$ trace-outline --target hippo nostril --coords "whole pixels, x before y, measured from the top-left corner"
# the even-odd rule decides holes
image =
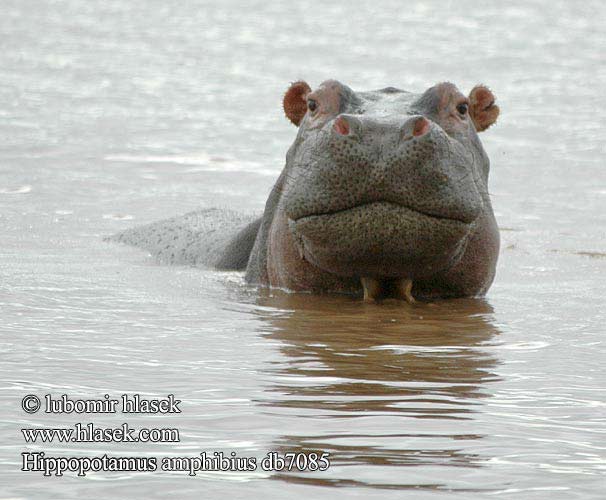
[[[349,135],[350,131],[350,127],[349,123],[345,117],[341,116],[339,116],[335,121],[333,125],[333,129],[340,135]]]
[[[418,138],[422,137],[428,133],[431,129],[431,123],[428,119],[423,116],[415,116],[408,119],[405,123],[402,128],[402,138],[407,141],[414,138]]]
[[[361,138],[364,127],[362,122],[355,116],[346,114],[339,114],[331,123],[332,132],[337,136],[342,137],[347,137],[348,141],[352,139],[357,140]],[[338,142],[342,142],[339,139]]]
[[[420,137],[426,134],[430,129],[430,122],[424,117],[419,117],[415,122],[413,127],[412,134],[415,137]]]

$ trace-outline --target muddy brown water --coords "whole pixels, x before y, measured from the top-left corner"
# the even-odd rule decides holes
[[[0,499],[153,498],[443,498],[603,499],[606,467],[605,311],[606,235],[606,114],[605,8],[603,2],[509,2],[505,5],[470,2],[295,3],[239,2],[102,2],[7,0],[2,3],[0,69],[0,391]],[[296,131],[282,116],[279,98],[289,82],[302,77],[314,85],[333,77],[361,90],[392,85],[419,92],[436,81],[451,80],[466,92],[481,81],[495,90],[503,112],[498,124],[481,136],[491,160],[490,190],[503,241],[495,283],[486,298],[411,305],[390,301],[376,306],[340,296],[322,297],[257,289],[244,284],[241,274],[160,265],[136,249],[102,243],[102,237],[128,227],[204,207],[215,206],[260,212]],[[23,452],[44,452],[49,456],[189,457],[217,451],[261,459],[268,453],[329,453],[330,467],[324,471],[201,471],[191,478],[184,472],[103,472],[55,477],[21,471]],[[20,407],[27,394],[86,399],[126,394],[156,399],[172,393],[182,401],[180,415],[26,413]],[[25,443],[21,428],[74,426],[78,421],[103,427],[178,428],[181,441],[173,443]]]

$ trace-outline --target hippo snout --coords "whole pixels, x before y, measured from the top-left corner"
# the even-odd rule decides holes
[[[375,202],[391,203],[428,216],[471,224],[481,212],[483,201],[477,186],[476,173],[470,172],[469,164],[474,158],[458,142],[447,135],[438,124],[421,115],[384,117],[378,118],[347,114],[340,114],[309,140],[310,155],[302,157],[307,164],[296,170],[288,180],[289,196],[284,199],[286,212],[290,219],[297,220],[303,217],[337,212]]]
[[[386,123],[382,124],[374,120],[362,120],[353,115],[341,114],[334,119],[332,123],[332,133],[337,137],[341,136],[351,139],[360,139],[363,134],[373,134],[378,135],[391,133],[398,125],[397,120],[392,123]],[[431,131],[432,124],[425,116],[413,116],[404,121],[404,123],[399,129],[400,140],[419,139]]]
[[[339,273],[369,276],[422,276],[451,263],[461,252],[471,226],[480,213],[483,201],[469,168],[472,156],[437,124],[422,115],[411,115],[382,117],[345,114],[339,114],[308,140],[313,151],[302,157],[307,164],[294,170],[287,182],[288,196],[283,198],[290,229],[302,255],[319,267]]]

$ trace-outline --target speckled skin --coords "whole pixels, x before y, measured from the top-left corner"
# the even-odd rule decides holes
[[[499,246],[499,236],[487,189],[489,162],[476,132],[488,127],[496,118],[484,123],[479,113],[472,114],[479,92],[474,92],[466,99],[452,83],[439,84],[420,95],[390,88],[378,91],[357,93],[337,81],[327,81],[314,92],[299,91],[304,99],[314,101],[314,108],[301,117],[297,108],[290,115],[287,101],[299,97],[285,96],[285,109],[291,121],[300,123],[299,133],[287,154],[286,165],[269,198],[247,268],[246,277],[249,282],[301,291],[361,293],[360,276],[380,279],[407,278],[413,279],[415,296],[444,297],[483,295],[493,281]],[[421,115],[431,121],[428,132],[418,137],[412,133]],[[494,109],[494,96],[482,86],[480,93],[488,92],[491,98],[477,109],[485,114]],[[468,104],[470,114],[463,116],[456,110],[459,103]],[[346,135],[339,132],[338,118],[346,121]]]

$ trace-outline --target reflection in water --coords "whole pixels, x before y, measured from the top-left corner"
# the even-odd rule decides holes
[[[325,451],[330,453],[332,466],[360,466],[429,465],[478,466],[482,459],[475,453],[461,451],[460,440],[479,440],[483,436],[471,430],[475,409],[486,395],[483,385],[498,379],[493,370],[498,361],[483,348],[499,331],[492,321],[492,308],[484,300],[457,300],[411,306],[400,302],[388,301],[378,306],[343,297],[316,297],[308,295],[271,292],[259,299],[259,316],[264,320],[267,336],[279,342],[278,347],[287,358],[269,369],[270,387],[267,398],[259,403],[294,417],[293,426],[275,444],[279,451]],[[325,473],[279,476],[287,481],[311,481],[317,484],[362,484],[386,487],[402,487],[393,482],[378,484],[356,477],[357,472],[326,479]],[[459,420],[461,424],[444,424],[443,419]],[[383,472],[380,478],[395,477]],[[437,489],[440,484],[423,484]],[[452,433],[453,427],[461,432]]]

